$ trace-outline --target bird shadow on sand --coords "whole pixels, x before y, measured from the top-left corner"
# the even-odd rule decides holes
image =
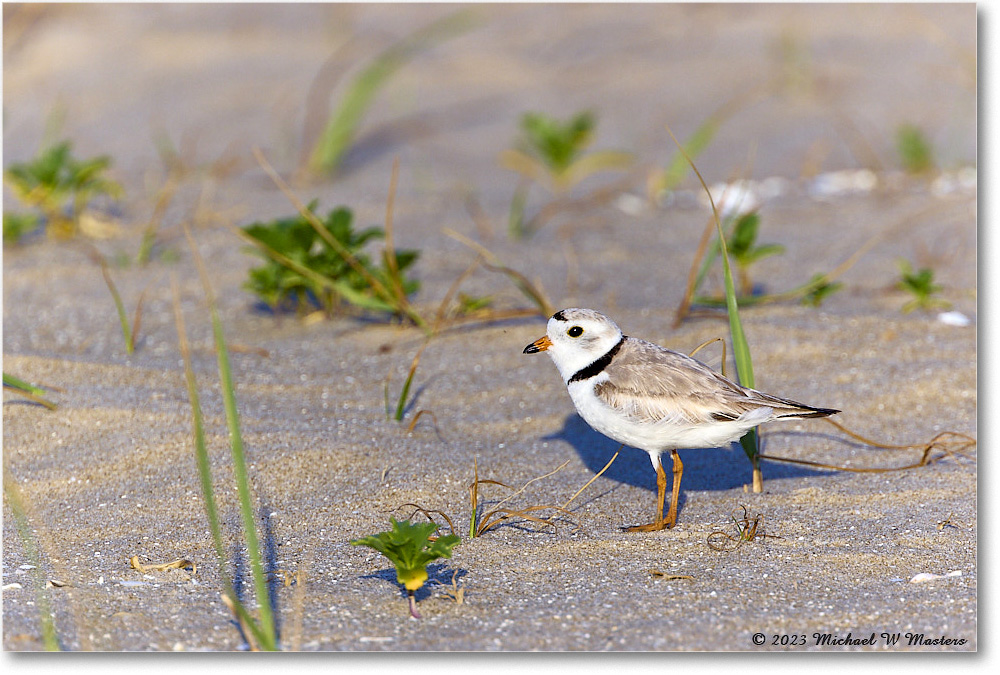
[[[681,505],[686,491],[722,491],[740,487],[752,481],[751,466],[741,446],[737,442],[723,448],[680,450],[679,453],[684,466],[681,490]],[[595,431],[576,413],[566,416],[562,430],[543,438],[548,441],[559,440],[570,443],[589,470],[597,473],[607,464],[620,444]],[[626,446],[602,477],[628,485],[646,489],[656,494],[656,475],[646,452]],[[831,474],[832,471],[812,469],[796,465],[763,461],[766,480],[804,477]],[[671,471],[670,453],[665,453],[662,459],[669,483]]]

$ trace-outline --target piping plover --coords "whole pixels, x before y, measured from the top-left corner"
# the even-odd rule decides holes
[[[658,495],[656,520],[649,524],[625,528],[629,531],[656,531],[675,526],[683,465],[676,450],[715,447],[735,440],[757,425],[776,419],[822,417],[841,412],[833,409],[817,408],[750,389],[729,380],[694,358],[624,334],[612,320],[595,310],[572,308],[556,312],[548,321],[546,334],[523,349],[525,355],[547,350],[561,374],[578,413],[592,428],[616,441],[648,452],[657,476]],[[666,518],[663,514],[667,479],[659,457],[669,449],[673,464],[672,500]]]

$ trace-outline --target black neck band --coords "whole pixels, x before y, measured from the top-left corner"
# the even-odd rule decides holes
[[[578,381],[592,378],[602,372],[611,362],[614,357],[620,349],[626,338],[623,334],[621,339],[605,354],[587,366],[574,373],[566,383],[569,384]]]

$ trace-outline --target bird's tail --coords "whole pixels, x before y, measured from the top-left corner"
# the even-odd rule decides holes
[[[816,418],[829,416],[841,412],[837,409],[820,408],[806,405],[789,399],[785,399],[771,395],[764,394],[763,396],[771,402],[777,414],[775,419],[786,418]]]
[[[816,418],[829,416],[841,412],[840,410],[834,409],[817,408],[801,405],[801,410],[778,415],[778,418]]]

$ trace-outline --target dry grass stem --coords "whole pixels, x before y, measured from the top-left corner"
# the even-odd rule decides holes
[[[543,519],[530,515],[529,512],[541,510],[547,510],[551,509],[559,511],[565,515],[571,515],[571,512],[563,510],[558,505],[537,505],[518,510],[504,509],[493,509],[484,515],[477,531],[477,536],[480,536],[505,520],[512,518],[520,518],[544,526],[550,526],[557,530],[556,524],[552,520],[552,516],[548,519]]]
[[[652,576],[665,579],[663,580],[692,580],[695,578],[691,575],[679,574],[668,574],[656,569],[649,569],[648,571]]]
[[[713,338],[706,341],[697,346],[689,355],[693,358],[700,350],[716,342],[720,342],[722,346],[722,352],[720,370],[721,373],[725,378],[726,374],[726,342],[724,338],[718,337],[717,338]]]
[[[227,592],[219,594],[223,603],[229,609],[238,625],[241,635],[248,646],[250,651],[256,652],[261,650],[254,638],[254,634],[250,627],[245,614],[237,610],[237,605]]]
[[[434,428],[437,429],[438,427],[438,423],[436,417],[432,411],[423,409],[416,413],[408,426],[408,432],[411,433],[413,432],[417,423],[421,416],[427,415],[433,419]]]
[[[505,520],[517,517],[545,526],[557,527],[552,521],[554,516],[544,520],[530,514],[535,511],[546,510],[554,510],[565,515],[572,515],[565,508],[555,505],[540,505],[532,506],[522,509],[513,509],[501,508],[509,501],[522,493],[530,484],[553,475],[569,464],[568,460],[549,473],[530,479],[518,489],[503,499],[493,508],[480,517],[478,526],[475,525],[478,509],[478,486],[482,484],[495,484],[510,489],[510,487],[497,481],[479,478],[477,462],[474,462],[474,482],[470,486],[473,514],[472,529],[470,533],[473,537],[480,536]]]
[[[110,292],[118,314],[122,331],[126,344],[126,352],[131,355],[134,351],[141,322],[142,310],[146,289],[142,291],[139,297],[131,326],[130,327],[124,305],[118,290],[111,277],[109,268],[106,258],[94,247],[90,245],[88,253],[93,262],[100,266],[103,278]]]
[[[941,531],[948,527],[959,529],[960,526],[952,521],[953,513],[954,512],[950,512],[948,516],[943,520],[938,522],[936,525],[938,531]]]
[[[142,573],[147,573],[153,571],[164,571],[174,569],[191,569],[193,574],[197,574],[197,564],[185,558],[178,559],[165,563],[155,563],[145,564],[140,561],[138,555],[133,555],[129,560],[130,567]]]
[[[507,275],[525,296],[534,302],[543,316],[547,317],[554,313],[554,307],[538,284],[532,283],[521,273],[500,263],[499,259],[496,255],[480,244],[449,228],[443,228],[443,232],[450,237],[477,251],[484,259],[483,266],[487,269]]]
[[[290,651],[296,652],[300,651],[303,635],[302,631],[306,594],[306,581],[309,564],[308,556],[295,574],[295,584],[296,588],[292,603],[292,614],[291,625],[288,632],[289,636],[288,642]]]
[[[496,506],[499,507],[520,494],[531,484],[535,482],[551,476],[564,468],[569,464],[569,460],[566,461],[555,469],[546,474],[533,478],[524,483],[520,488],[499,502]]]
[[[403,520],[410,520],[415,514],[420,513],[426,517],[431,522],[437,524],[433,517],[434,514],[438,515],[444,519],[448,524],[450,530],[453,534],[457,534],[451,519],[447,514],[440,510],[428,509],[414,503],[404,503],[392,511],[396,511],[405,507],[412,507],[414,510]]]
[[[475,194],[467,194],[464,204],[467,212],[475,224],[480,237],[484,239],[494,239],[494,226],[492,222],[489,218]]]
[[[446,311],[454,295],[457,291],[461,283],[470,276],[475,269],[483,262],[483,256],[480,255],[455,279],[447,291],[440,304],[436,314],[432,332],[437,333],[440,329],[444,319]]]
[[[922,450],[920,460],[913,463],[897,467],[855,468],[835,465],[808,460],[788,458],[772,455],[760,454],[762,459],[798,464],[833,470],[862,473],[880,473],[913,469],[935,463],[949,456],[957,455],[972,460],[966,452],[977,444],[976,440],[968,435],[957,432],[947,431],[941,432],[925,443],[897,445],[883,443],[870,439],[850,430],[840,423],[828,418],[822,419],[849,437],[873,447],[892,450]],[[934,450],[942,451],[940,455],[932,456]]]
[[[688,315],[695,293],[700,265],[708,248],[712,235],[715,231],[715,222],[713,218],[709,217],[704,228],[689,271],[685,290],[680,304],[675,312],[675,316],[672,328],[676,330]]]
[[[393,231],[393,219],[395,196],[398,184],[399,162],[398,155],[394,160],[391,171],[389,191],[387,197],[385,223],[385,262],[389,278],[392,283],[397,302],[401,307],[407,305],[406,294],[402,286],[399,276],[398,262],[395,253]]]
[[[577,198],[567,197],[557,197],[543,206],[540,211],[522,225],[524,232],[529,233],[535,232],[549,221],[562,213],[587,213],[610,202],[634,186],[639,176],[638,172],[633,171],[612,184],[597,188],[587,194]]]
[[[568,500],[559,509],[566,510],[571,502],[575,500],[577,496],[581,493],[607,470],[615,460],[624,446],[622,443],[607,464],[596,474],[590,479]]]
[[[460,571],[454,570],[451,582],[452,584],[452,593],[446,593],[445,595],[450,598],[458,605],[462,605],[464,602],[464,595],[466,588],[458,586],[458,580],[457,576]]]
[[[743,513],[741,517],[736,517],[736,508],[731,513],[731,517],[737,532],[735,537],[720,530],[708,534],[707,543],[712,550],[729,552],[734,551],[746,543],[754,541],[758,536],[762,538],[782,538],[776,535],[765,534],[763,530],[763,515],[758,513],[751,520],[746,506],[740,504]]]

